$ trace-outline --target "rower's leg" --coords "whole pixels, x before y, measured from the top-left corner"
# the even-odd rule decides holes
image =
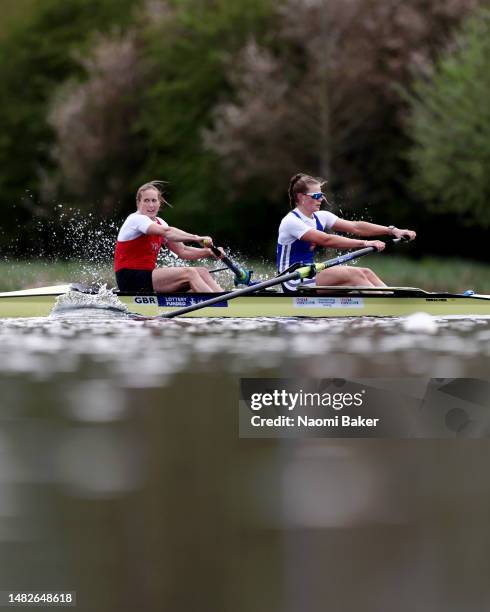
[[[338,266],[325,270],[324,270],[317,274],[316,279],[316,285],[333,286],[365,286],[370,287],[375,285],[364,272],[364,269],[350,266]]]
[[[221,286],[214,280],[212,276],[206,268],[198,267],[194,269],[196,269],[199,273],[202,281],[209,287],[208,291],[213,292],[222,292],[223,290]]]
[[[203,281],[197,268],[189,267],[170,267],[166,268],[158,268],[152,271],[152,283],[154,291],[159,292],[175,292],[179,291],[210,292],[215,291],[207,283]]]
[[[362,268],[364,274],[369,281],[374,286],[384,287],[387,286],[372,270],[368,268]]]
[[[199,268],[187,268],[188,274],[188,279],[190,287],[190,292],[213,292],[214,290],[205,282],[201,276]]]

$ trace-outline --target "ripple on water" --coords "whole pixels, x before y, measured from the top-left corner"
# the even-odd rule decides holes
[[[435,367],[441,377],[441,364],[464,373],[469,368],[455,365],[470,361],[488,372],[490,328],[490,319],[432,319],[414,327],[404,319],[248,319],[194,319],[137,321],[96,311],[76,316],[72,313],[43,319],[13,319],[0,321],[0,374],[30,375],[42,379],[58,374],[72,374],[78,376],[85,367],[88,377],[106,377],[126,386],[161,386],[168,377],[181,372],[221,371],[240,375],[291,375],[296,371],[308,376],[349,375],[360,371],[376,373],[369,375],[425,374]]]

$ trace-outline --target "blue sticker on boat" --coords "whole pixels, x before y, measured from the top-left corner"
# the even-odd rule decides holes
[[[198,304],[207,300],[211,297],[187,295],[189,296],[178,296],[158,295],[158,303],[159,307],[175,307],[180,308]],[[211,307],[228,307],[228,301],[221,301],[212,305]]]

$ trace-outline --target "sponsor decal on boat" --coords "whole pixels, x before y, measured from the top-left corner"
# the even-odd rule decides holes
[[[313,297],[302,296],[293,298],[293,306],[299,308],[362,308],[364,305],[364,299],[360,297]]]
[[[209,299],[209,297],[188,295],[182,296],[178,296],[158,295],[158,306],[163,307],[178,307],[178,308],[190,306],[203,302]],[[222,301],[216,303],[211,306],[214,307],[228,307],[228,301]]]

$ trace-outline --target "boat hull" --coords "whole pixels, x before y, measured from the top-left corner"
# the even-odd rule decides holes
[[[420,290],[420,296],[407,291],[390,294],[370,294],[346,295],[345,291],[328,295],[286,295],[274,292],[249,295],[221,302],[215,305],[186,314],[186,317],[239,318],[270,317],[303,317],[322,318],[345,317],[401,317],[421,312],[436,316],[483,316],[490,315],[490,296],[473,296],[426,293]],[[0,318],[45,317],[51,314],[57,297],[69,291],[69,286],[29,290],[0,294]],[[150,317],[163,314],[208,299],[211,294],[173,294],[131,295],[119,294],[118,298],[126,307],[132,313]]]
[[[354,297],[338,296],[293,296],[277,294],[245,296],[225,302],[218,306],[209,307],[186,314],[185,317],[231,317],[242,318],[265,317],[308,317],[319,318],[368,316],[375,317],[399,317],[421,312],[436,316],[469,315],[475,316],[490,315],[490,300],[467,297],[438,298],[371,296]],[[177,300],[177,305],[169,307],[167,301],[160,296],[147,296],[151,303],[141,302],[141,296],[121,296],[120,298],[130,311],[149,316],[160,314],[191,304],[190,300]]]

